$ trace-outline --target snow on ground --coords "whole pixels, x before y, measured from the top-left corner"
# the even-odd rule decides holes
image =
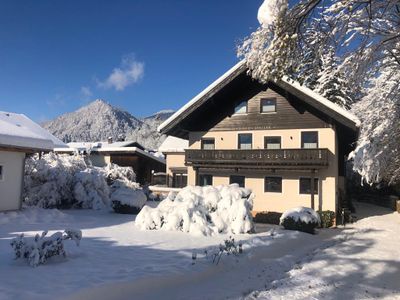
[[[282,278],[278,278],[267,285],[267,291],[260,291],[254,292],[246,299],[400,299],[400,215],[396,213],[391,213],[387,210],[373,205],[359,204],[357,210],[359,216],[364,217],[356,223],[345,228],[333,241],[333,246],[323,249],[317,249],[305,257],[291,270],[285,274]],[[366,217],[378,212],[379,216]]]
[[[370,297],[383,297],[394,299],[399,296],[400,289],[397,282],[400,277],[399,255],[400,243],[400,215],[393,213],[362,219],[356,224],[345,228],[321,230],[315,235],[291,231],[285,231],[276,226],[262,225],[263,233],[236,235],[234,239],[243,241],[244,253],[238,257],[223,257],[219,265],[214,265],[204,257],[203,250],[213,248],[226,239],[227,235],[205,237],[193,236],[183,232],[143,231],[134,226],[134,216],[116,214],[104,211],[82,210],[55,210],[29,209],[22,212],[0,214],[0,299],[209,299],[244,298],[281,299],[304,299],[317,298],[332,299],[340,297],[347,299],[364,299]],[[22,231],[31,236],[48,228],[50,233],[72,227],[82,230],[83,237],[79,248],[71,241],[65,241],[68,257],[51,259],[43,266],[31,269],[24,260],[14,260],[9,241]],[[192,251],[198,253],[196,263],[192,265]]]

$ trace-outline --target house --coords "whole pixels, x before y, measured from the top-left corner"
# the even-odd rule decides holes
[[[307,88],[285,78],[277,82],[262,84],[254,80],[248,75],[245,62],[241,61],[161,124],[158,129],[161,133],[189,140],[189,149],[185,150],[185,164],[188,169],[188,185],[215,185],[236,183],[253,190],[255,196],[253,209],[255,213],[265,211],[281,212],[297,206],[306,206],[321,210],[337,211],[340,206],[345,184],[345,157],[352,149],[358,133],[358,119],[350,113]]]
[[[37,124],[24,115],[8,112],[0,112],[0,211],[16,210],[21,207],[24,182],[24,174],[25,160],[26,156],[35,153],[52,151],[54,147],[66,147],[66,145]]]
[[[187,168],[185,165],[185,150],[189,148],[189,144],[188,140],[183,139],[172,136],[168,136],[160,146],[158,151],[164,154],[166,161],[166,185],[169,187],[174,187],[179,188],[187,186]]]
[[[78,143],[68,143],[69,148],[54,149],[55,153],[65,154],[80,153],[86,156],[94,166],[103,167],[110,163],[113,163],[122,166],[127,166],[132,167],[136,174],[136,180],[143,185],[148,184],[152,182],[152,177],[154,172],[165,172],[165,168],[166,164],[164,158],[158,156],[154,153],[147,150],[141,145],[139,143],[132,141],[120,141],[114,142],[110,140],[106,142],[94,142],[90,143],[86,142]]]

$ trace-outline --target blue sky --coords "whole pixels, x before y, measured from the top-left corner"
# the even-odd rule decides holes
[[[65,112],[72,111],[94,99],[101,98],[138,116],[145,116],[162,109],[177,109],[237,62],[235,50],[236,43],[254,30],[258,24],[256,16],[262,0],[185,0],[87,1],[70,0],[66,1],[27,1],[2,0],[0,4],[0,110],[24,113],[37,121],[49,120]]]

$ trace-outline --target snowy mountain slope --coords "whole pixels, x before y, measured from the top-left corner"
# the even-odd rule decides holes
[[[82,142],[105,141],[111,136],[116,142],[121,135],[127,139],[136,141],[149,148],[157,148],[165,138],[157,132],[157,127],[174,112],[167,110],[158,112],[141,120],[128,112],[113,106],[103,100],[98,99],[83,107],[74,112],[64,114],[51,121],[41,124],[54,135],[66,142]]]

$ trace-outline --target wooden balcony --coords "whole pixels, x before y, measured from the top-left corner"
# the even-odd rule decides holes
[[[329,164],[329,159],[330,151],[327,149],[279,149],[269,150],[265,149],[243,150],[194,150],[190,149],[185,151],[185,157],[186,165],[195,167],[212,168],[226,168],[283,169],[317,169],[326,168]]]

